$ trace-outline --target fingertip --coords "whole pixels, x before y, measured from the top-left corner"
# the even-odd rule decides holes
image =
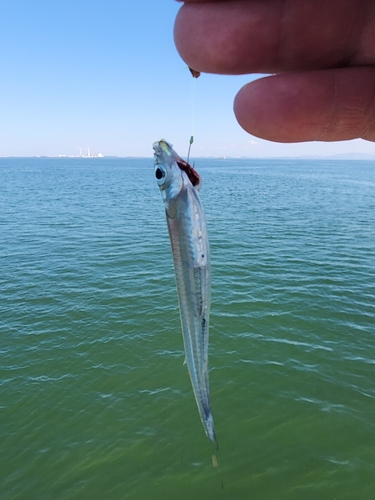
[[[237,119],[242,128],[252,135],[275,142],[330,141],[347,140],[357,138],[375,140],[375,68],[348,68],[343,69],[281,74],[259,79],[244,86],[237,95],[234,102],[234,111]]]
[[[196,66],[191,60],[192,58],[194,62],[194,55],[196,51],[196,47],[194,41],[191,36],[191,27],[189,17],[189,6],[183,4],[180,8],[177,14],[174,25],[173,32],[174,41],[177,51],[184,62],[190,66]]]
[[[299,89],[298,77],[290,75],[277,75],[259,79],[249,83],[240,90],[234,100],[234,110],[236,118],[243,129],[252,135],[268,140],[278,142],[299,142],[307,140],[314,140],[308,138],[318,135],[319,124],[323,121],[316,109],[312,109],[311,100],[305,99],[305,91]],[[322,101],[323,96],[315,95],[315,99]]]

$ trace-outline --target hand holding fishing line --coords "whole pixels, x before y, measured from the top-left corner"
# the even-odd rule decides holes
[[[188,65],[198,71],[222,74],[272,73],[275,75],[253,81],[241,89],[235,98],[234,111],[241,126],[252,135],[277,142],[332,141],[360,138],[375,141],[375,2],[371,0],[303,0],[186,0],[178,14],[175,25],[175,42],[180,55]]]

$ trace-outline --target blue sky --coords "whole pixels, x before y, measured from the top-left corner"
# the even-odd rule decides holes
[[[152,142],[163,137],[172,142],[181,155],[185,155],[192,130],[192,95],[195,85],[194,156],[291,156],[309,154],[333,154],[352,151],[375,153],[375,144],[360,140],[336,143],[305,143],[290,145],[267,142],[246,134],[236,122],[232,109],[235,93],[246,83],[260,75],[236,76],[203,75],[195,83],[176,51],[173,41],[173,23],[180,4],[172,0],[9,0],[2,2],[0,22],[0,58],[1,66],[0,89],[0,156],[64,155],[77,155],[79,147],[90,147],[92,152],[101,152],[105,155],[132,156],[152,156]]]

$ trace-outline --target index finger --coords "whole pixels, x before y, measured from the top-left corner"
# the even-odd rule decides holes
[[[188,65],[200,71],[225,74],[272,73],[288,71],[375,64],[375,3],[369,0],[294,0],[219,0],[207,2],[200,0],[187,0],[180,9],[175,24],[175,43],[180,54]]]

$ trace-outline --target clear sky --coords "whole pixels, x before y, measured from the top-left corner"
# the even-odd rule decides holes
[[[0,156],[64,155],[77,155],[79,147],[90,147],[92,152],[122,156],[151,156],[153,141],[163,138],[174,144],[177,151],[184,156],[192,130],[192,95],[195,84],[194,156],[287,156],[317,154],[334,154],[352,151],[375,154],[375,144],[359,140],[335,143],[306,143],[287,145],[263,141],[246,134],[236,122],[232,110],[234,95],[246,82],[260,76],[228,76],[202,75],[195,83],[176,51],[173,41],[173,23],[180,4],[172,0],[3,0],[1,4],[0,29]]]

